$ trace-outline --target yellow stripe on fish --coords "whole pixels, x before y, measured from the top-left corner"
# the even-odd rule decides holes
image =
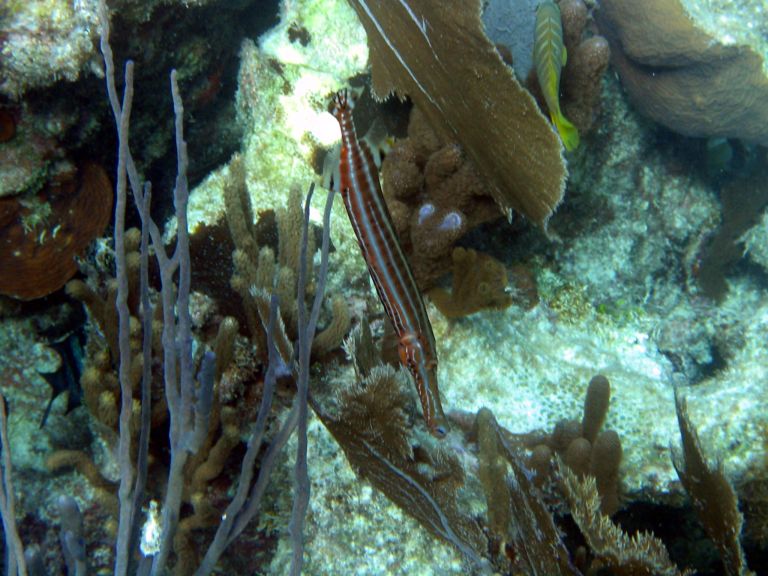
[[[554,1],[544,1],[537,7],[533,59],[536,68],[539,84],[550,113],[551,118],[561,138],[566,149],[570,151],[578,147],[579,143],[579,134],[576,128],[561,112],[559,102],[559,90],[561,70],[567,59],[566,49],[563,43],[563,37],[561,15],[559,7]]]

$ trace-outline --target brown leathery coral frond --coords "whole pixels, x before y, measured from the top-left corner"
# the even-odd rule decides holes
[[[503,211],[518,210],[537,223],[544,224],[562,199],[567,174],[560,141],[530,95],[519,83],[485,34],[481,18],[481,0],[405,0],[395,3],[382,0],[349,0],[367,31],[371,55],[374,94],[383,99],[394,91],[401,97],[408,95],[427,117],[433,128],[460,142],[488,183],[491,194]]]
[[[689,419],[685,401],[676,393],[676,408],[682,443],[682,454],[673,453],[673,464],[684,488],[692,500],[697,517],[716,546],[722,560],[726,573],[730,576],[746,575],[751,574],[746,567],[743,551],[739,540],[743,522],[735,492],[720,466],[710,467],[705,460],[696,431]]]
[[[551,576],[580,574],[571,564],[567,552],[551,515],[540,497],[528,470],[523,467],[523,457],[505,438],[504,432],[489,409],[480,409],[474,422],[478,440],[479,476],[485,492],[488,508],[488,521],[492,536],[503,544],[512,548],[512,557],[504,568],[512,573],[539,574]],[[497,557],[496,565],[503,561]]]
[[[355,381],[344,380],[315,390],[310,398],[313,409],[343,449],[350,464],[357,472],[433,534],[455,546],[473,566],[486,566],[487,540],[479,523],[462,509],[461,495],[465,472],[454,450],[431,436],[424,427],[422,419],[417,417],[417,400],[407,380],[407,373],[381,363],[366,322],[362,322],[350,334],[345,343],[345,350],[355,365]]]

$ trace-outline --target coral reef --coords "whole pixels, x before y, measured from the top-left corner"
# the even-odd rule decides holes
[[[731,44],[749,46],[753,48],[757,54],[764,56],[764,67],[768,68],[768,63],[765,59],[768,55],[768,23],[765,18],[765,6],[748,0],[681,0],[681,4],[698,26],[717,39],[721,43],[727,45]]]
[[[166,67],[161,30],[172,19],[205,25],[167,29],[183,39],[167,57],[178,58],[182,93],[198,121],[196,103],[215,102],[221,124],[245,134],[241,153],[216,169],[192,193],[190,255],[176,280],[175,257],[159,240],[129,230],[114,239],[128,251],[102,243],[80,263],[83,277],[68,284],[68,293],[30,302],[0,300],[0,383],[7,399],[10,446],[2,446],[4,473],[13,458],[17,514],[31,572],[68,566],[75,572],[86,539],[88,572],[111,573],[128,498],[118,507],[118,484],[141,466],[141,429],[148,416],[148,447],[144,462],[150,475],[134,509],[135,526],[146,520],[146,535],[175,518],[160,511],[165,483],[178,494],[178,527],[174,538],[146,538],[146,555],[162,548],[177,572],[192,572],[201,560],[206,568],[232,574],[286,574],[303,561],[305,574],[466,574],[473,569],[510,574],[679,573],[660,543],[637,528],[641,521],[679,526],[677,520],[694,516],[686,488],[697,506],[714,512],[704,520],[715,544],[704,552],[713,558],[718,548],[731,572],[745,571],[738,547],[734,497],[742,498],[746,555],[765,542],[767,324],[764,148],[725,142],[744,164],[704,166],[705,145],[645,123],[629,106],[613,73],[600,78],[606,51],[595,36],[584,3],[561,1],[570,56],[563,80],[565,108],[571,95],[584,96],[582,123],[591,124],[590,146],[571,156],[568,200],[549,219],[546,232],[532,224],[547,217],[516,218],[512,228],[483,178],[488,171],[437,116],[415,102],[407,139],[399,140],[384,159],[383,186],[398,233],[416,265],[423,287],[432,286],[454,263],[453,294],[437,287],[426,309],[435,328],[442,388],[452,430],[437,442],[423,426],[417,400],[406,373],[384,363],[373,343],[387,343],[386,319],[373,305],[366,271],[339,201],[317,259],[313,245],[320,236],[317,203],[302,208],[300,191],[313,176],[313,161],[337,138],[326,95],[364,71],[368,54],[355,0],[284,0],[279,25],[257,40],[242,45],[236,120],[233,103],[217,100],[228,68],[211,55],[220,48],[221,29],[200,14],[213,14],[222,3],[117,0],[116,32],[138,25],[115,52],[132,54],[139,45]],[[0,104],[0,226],[30,228],[29,238],[62,237],[51,216],[57,201],[79,190],[71,167],[96,119],[56,111],[40,115],[39,102],[61,98],[56,88]],[[466,60],[452,43],[471,36],[491,61],[500,57],[478,33],[475,1],[461,5],[471,16],[444,33],[452,14],[434,14],[432,2],[366,3],[383,31],[372,33],[374,82],[380,88],[384,35],[428,89],[404,87],[413,98],[456,107],[456,92],[468,95],[468,122],[485,116],[481,110],[519,120],[519,107],[495,108],[503,101],[494,67],[477,68],[483,77],[451,73],[450,82],[429,85],[423,64],[409,58],[439,54],[441,63],[474,62],[476,44],[468,44]],[[64,417],[65,402],[55,398],[47,424],[38,429],[51,390],[46,383],[68,360],[35,331],[62,321],[45,306],[72,307],[71,295],[88,307],[88,364],[81,379],[84,406]],[[158,103],[165,96],[137,76],[135,142],[149,160],[135,158],[139,174],[165,150],[172,123]],[[183,369],[190,402],[182,417],[190,434],[170,445],[169,399],[183,386],[162,371]],[[325,269],[331,227],[334,251],[328,285],[333,296],[312,313],[320,316],[317,338],[310,337],[301,303],[322,292],[325,278],[300,269]],[[0,8],[0,27],[43,6],[13,0]],[[753,31],[719,32],[713,54],[754,40]],[[682,546],[694,547],[695,532],[668,542],[665,529],[658,532],[682,569]],[[218,148],[219,139],[197,124],[198,147]],[[522,125],[513,156],[535,153]],[[346,362],[337,348],[350,324],[356,325]],[[684,458],[670,459],[670,439],[681,429]],[[162,184],[153,187],[154,213],[171,200]],[[533,13],[527,1],[510,8],[522,22]],[[409,105],[375,107],[402,120]],[[675,387],[698,431],[675,408]],[[165,245],[186,245],[169,225]],[[148,207],[141,192],[135,204],[146,222]],[[584,71],[569,89],[568,69]],[[705,276],[717,282],[714,293],[702,287]],[[113,268],[122,269],[123,301]],[[154,413],[141,413],[148,392]],[[721,464],[709,467],[701,453],[708,453]],[[532,120],[550,130],[532,106]],[[318,419],[300,402],[305,393]],[[485,28],[500,26],[490,11]],[[658,522],[663,508],[675,522]],[[187,461],[169,475],[176,457]],[[161,333],[177,328],[178,341]],[[457,8],[461,3],[441,4],[439,9]]]
[[[27,105],[3,110],[3,131],[13,131],[13,136],[0,141],[0,198],[8,197],[25,193],[32,194],[38,192],[49,181],[54,182],[65,174],[74,170],[73,163],[62,143],[64,136],[77,122],[77,115],[65,110],[58,102],[55,106],[48,104],[45,111]]]
[[[451,413],[455,428],[443,442],[434,441],[416,415],[416,402],[405,381],[405,373],[379,363],[370,333],[364,324],[354,329],[345,346],[355,365],[354,384],[334,378],[315,389],[310,399],[315,411],[342,447],[354,469],[431,532],[455,547],[474,570],[495,569],[505,573],[577,574],[552,516],[537,486],[537,476],[529,471],[522,448],[523,438],[515,438],[499,425],[490,410],[483,408],[474,415],[464,412]],[[604,486],[599,497],[594,483],[587,482],[589,497],[578,498],[565,491],[574,512],[583,510],[585,534],[600,517],[601,495],[604,508],[614,508],[618,462],[615,458],[598,458],[600,437],[616,433],[598,432],[608,406],[608,386],[606,378],[596,376],[591,383],[585,405],[583,432],[595,442],[591,467],[582,474],[590,479],[596,471]],[[653,573],[652,558],[644,559],[639,551],[652,545],[660,559],[667,557],[663,545],[650,537],[637,541],[637,546],[615,526],[593,541],[597,557],[611,556],[615,565],[625,567],[637,564],[648,574]],[[604,546],[634,550],[617,556],[604,550]],[[675,567],[666,559],[667,570]],[[557,474],[567,478],[562,468]]]
[[[544,224],[562,199],[566,177],[566,170],[560,143],[528,93],[516,80],[482,29],[480,0],[448,6],[435,0],[412,6],[405,2],[393,8],[380,2],[367,6],[353,0],[352,4],[366,29],[371,50],[372,84],[374,95],[382,99],[394,92],[401,97],[409,96],[427,117],[432,128],[449,138],[458,140],[483,175],[491,194],[504,214],[513,209],[521,212],[536,223]]]
[[[301,263],[300,256],[303,219],[302,194],[296,187],[291,190],[285,206],[277,211],[278,245],[277,251],[268,246],[259,246],[250,198],[246,190],[244,168],[241,157],[235,156],[229,166],[232,178],[224,189],[227,222],[235,249],[232,256],[234,266],[230,285],[241,297],[243,304],[243,312],[251,337],[263,352],[266,348],[264,341],[263,319],[268,317],[270,295],[275,294],[281,302],[280,311],[285,334],[281,330],[276,336],[276,346],[283,356],[289,358],[290,341],[294,341],[298,333],[298,307],[295,296],[297,290],[298,272],[301,265],[308,266],[311,262]],[[342,298],[336,295],[331,302],[332,316],[325,329],[319,332],[312,343],[314,353],[322,356],[339,347],[350,326],[350,315]],[[307,256],[311,258],[315,251],[314,237],[310,234],[306,249]],[[306,287],[308,297],[314,293],[314,287],[310,282]]]
[[[619,573],[623,573],[652,576],[686,576],[692,573],[687,570],[680,572],[670,559],[669,555],[662,542],[645,531],[629,537],[605,515],[600,512],[600,498],[593,478],[589,477],[581,480],[565,466],[561,465],[559,471],[562,481],[562,486],[571,510],[574,520],[585,537],[595,557],[589,569],[609,568]]]
[[[532,451],[530,465],[537,473],[536,484],[543,487],[552,477],[552,457],[561,462],[579,478],[592,477],[595,482],[595,487],[600,499],[599,509],[601,514],[611,517],[619,508],[619,468],[622,457],[622,448],[618,434],[612,430],[600,431],[607,415],[610,398],[610,384],[606,377],[599,375],[590,380],[585,396],[582,420],[561,420],[555,426],[551,434],[543,438],[538,434],[530,434],[524,441]]]
[[[624,0],[610,0],[602,2],[597,17],[601,31],[611,43],[612,62],[633,102],[645,115],[679,133],[691,136],[718,136],[738,138],[768,145],[768,137],[763,127],[768,121],[768,76],[763,55],[750,46],[724,42],[703,31],[684,9],[680,1],[655,0],[641,4]]]
[[[236,157],[231,164],[239,177],[228,190],[229,221],[235,247],[233,284],[243,296],[244,315],[249,321],[254,348],[237,341],[238,323],[231,318],[221,318],[212,312],[200,315],[196,328],[201,332],[217,331],[210,345],[216,352],[213,400],[207,435],[201,447],[186,463],[183,474],[184,490],[183,500],[193,511],[181,518],[173,547],[178,558],[175,569],[180,574],[190,573],[201,560],[195,546],[197,531],[219,525],[218,497],[210,485],[226,470],[230,454],[240,445],[245,423],[251,422],[260,389],[252,386],[259,373],[259,354],[266,353],[265,332],[261,314],[269,314],[269,294],[277,277],[277,292],[282,298],[280,329],[273,336],[287,359],[292,357],[292,339],[296,336],[298,317],[295,298],[302,222],[301,192],[291,193],[288,206],[277,214],[281,250],[277,259],[269,247],[259,247],[251,232],[253,216],[244,186],[241,161]],[[118,430],[120,388],[116,371],[118,319],[114,304],[116,282],[91,279],[96,289],[79,280],[68,284],[68,292],[86,304],[94,321],[107,342],[100,342],[93,331],[89,351],[88,366],[81,380],[86,405],[94,419],[100,423],[109,438],[114,438]],[[116,484],[104,476],[88,455],[80,451],[58,450],[46,462],[51,470],[73,467],[87,478],[108,509],[116,513]],[[338,347],[349,326],[349,316],[343,302],[337,299],[333,303],[333,318],[314,341],[314,350],[320,357]],[[142,330],[134,330],[131,334],[133,355],[131,376],[135,395],[132,417],[134,434],[139,430],[142,353]],[[139,231],[126,232],[129,285],[137,287],[139,282]],[[162,430],[167,424],[169,414],[165,395],[160,388],[154,388],[151,419],[152,430]],[[152,324],[155,359],[162,357],[162,321],[156,317]],[[164,474],[160,446],[154,446],[150,454],[153,474]],[[137,300],[131,302],[133,320],[138,326],[140,315]],[[248,256],[252,251],[255,258],[252,262]],[[284,333],[283,324],[291,335]]]
[[[762,267],[763,269],[768,270],[768,212],[764,210],[757,224],[753,226],[743,234],[739,240],[743,245],[745,254],[749,259]],[[762,161],[764,165],[768,165],[768,152],[764,152]]]
[[[252,371],[238,369],[238,363],[245,363],[249,353],[239,348],[235,364],[235,338],[238,324],[230,318],[220,319],[211,347],[217,352],[214,380],[216,389],[209,418],[208,433],[200,449],[187,462],[184,470],[185,500],[194,511],[182,517],[173,545],[180,559],[176,569],[181,573],[189,573],[196,563],[198,554],[193,548],[193,531],[216,525],[217,514],[210,501],[209,484],[221,474],[231,452],[240,444],[241,422],[250,420],[254,393],[247,393],[246,384],[253,376]],[[120,413],[120,385],[116,368],[120,356],[118,341],[118,317],[115,305],[117,281],[91,278],[93,287],[80,280],[70,282],[67,287],[68,293],[86,304],[98,331],[92,330],[88,348],[87,367],[81,379],[85,405],[109,443],[117,436]],[[77,450],[61,449],[50,455],[46,463],[52,471],[73,467],[89,480],[106,509],[117,516],[117,484],[104,476],[88,454]],[[142,353],[143,329],[135,329],[132,334],[132,378],[135,397],[131,408],[134,442],[140,429],[141,381],[143,364]],[[136,290],[139,284],[140,236],[138,229],[127,232],[129,283]],[[151,429],[161,432],[167,425],[169,414],[166,398],[162,390],[156,386],[152,391]],[[163,331],[163,321],[157,317],[152,321],[154,366],[158,366],[163,353],[160,335]],[[153,473],[162,473],[163,459],[157,445],[151,453]],[[138,301],[134,299],[131,305],[133,320],[138,328],[140,315]],[[209,315],[199,317],[207,325]],[[105,342],[99,339],[97,334],[103,334]],[[161,382],[159,373],[153,380]],[[257,361],[251,356],[248,361]]]
[[[694,276],[703,293],[709,297],[722,301],[728,289],[727,276],[744,254],[741,238],[751,229],[755,229],[758,224],[760,216],[768,205],[767,165],[758,169],[755,173],[742,175],[732,178],[720,188],[721,215],[722,220],[718,230],[704,242],[697,256],[698,260]],[[747,239],[747,251],[750,245]]]
[[[94,38],[97,34],[97,2],[90,0],[79,2],[74,6],[69,2],[58,0],[14,1],[0,10],[0,25],[4,29],[3,40],[0,44],[0,93],[13,98],[18,98],[30,89],[45,87],[59,80],[75,80],[83,70],[92,65],[97,66]]]
[[[339,137],[338,124],[327,111],[327,97],[354,76],[364,71],[368,55],[364,32],[346,0],[301,0],[283,3],[279,24],[255,42],[247,39],[242,43],[237,96],[237,120],[244,127],[242,156],[247,190],[253,206],[260,212],[282,206],[289,191],[297,185],[302,187],[314,178],[313,157],[318,147],[330,147]],[[223,189],[230,177],[229,167],[223,166],[213,171],[190,193],[190,230],[194,233],[201,224],[213,226],[224,221]],[[334,247],[338,255],[338,274],[329,279],[332,287],[338,276],[358,283],[368,275],[342,204],[336,203],[333,214]],[[328,34],[328,30],[343,30],[343,34]],[[302,34],[295,34],[298,26]]]

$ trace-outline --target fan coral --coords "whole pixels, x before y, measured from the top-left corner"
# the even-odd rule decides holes
[[[374,94],[383,99],[394,91],[401,97],[408,95],[427,117],[431,126],[459,142],[483,174],[490,193],[503,212],[518,210],[537,223],[544,224],[562,199],[566,177],[566,171],[561,144],[529,93],[519,84],[483,30],[480,0],[447,3],[440,0],[430,0],[413,3],[402,1],[396,4],[351,0],[352,5],[366,29],[370,48]]]

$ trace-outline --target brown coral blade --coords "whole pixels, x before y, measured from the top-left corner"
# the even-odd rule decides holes
[[[726,572],[729,576],[748,574],[745,570],[744,554],[739,540],[742,527],[742,518],[734,490],[720,466],[712,468],[707,463],[703,454],[697,433],[688,416],[686,402],[676,393],[676,408],[682,444],[682,455],[673,453],[673,462],[677,473],[686,491],[693,501],[697,517],[718,549]]]
[[[484,408],[479,411],[475,422],[478,438],[479,477],[485,493],[488,507],[489,527],[494,535],[508,540],[515,551],[512,573],[553,576],[580,575],[570,562],[566,549],[551,515],[539,495],[528,472],[522,463],[523,458],[504,437],[504,432],[490,411]],[[506,473],[508,463],[510,474]]]
[[[487,181],[492,195],[503,211],[518,210],[537,223],[544,224],[561,200],[567,175],[560,141],[530,95],[518,82],[484,32],[481,20],[480,0],[402,0],[398,2],[379,0],[349,0],[367,31],[372,63],[373,87],[377,96],[384,98],[394,91],[401,96],[408,94],[435,128],[447,128],[453,138],[459,141]]]
[[[51,184],[38,194],[37,200],[40,206],[49,205],[49,214],[32,224],[31,209],[20,208],[16,216],[0,230],[0,293],[27,300],[45,296],[62,287],[77,271],[75,257],[81,254],[91,241],[102,234],[112,214],[112,187],[105,170],[94,164],[86,164],[81,172],[79,186],[75,189],[69,181],[58,186]]]

